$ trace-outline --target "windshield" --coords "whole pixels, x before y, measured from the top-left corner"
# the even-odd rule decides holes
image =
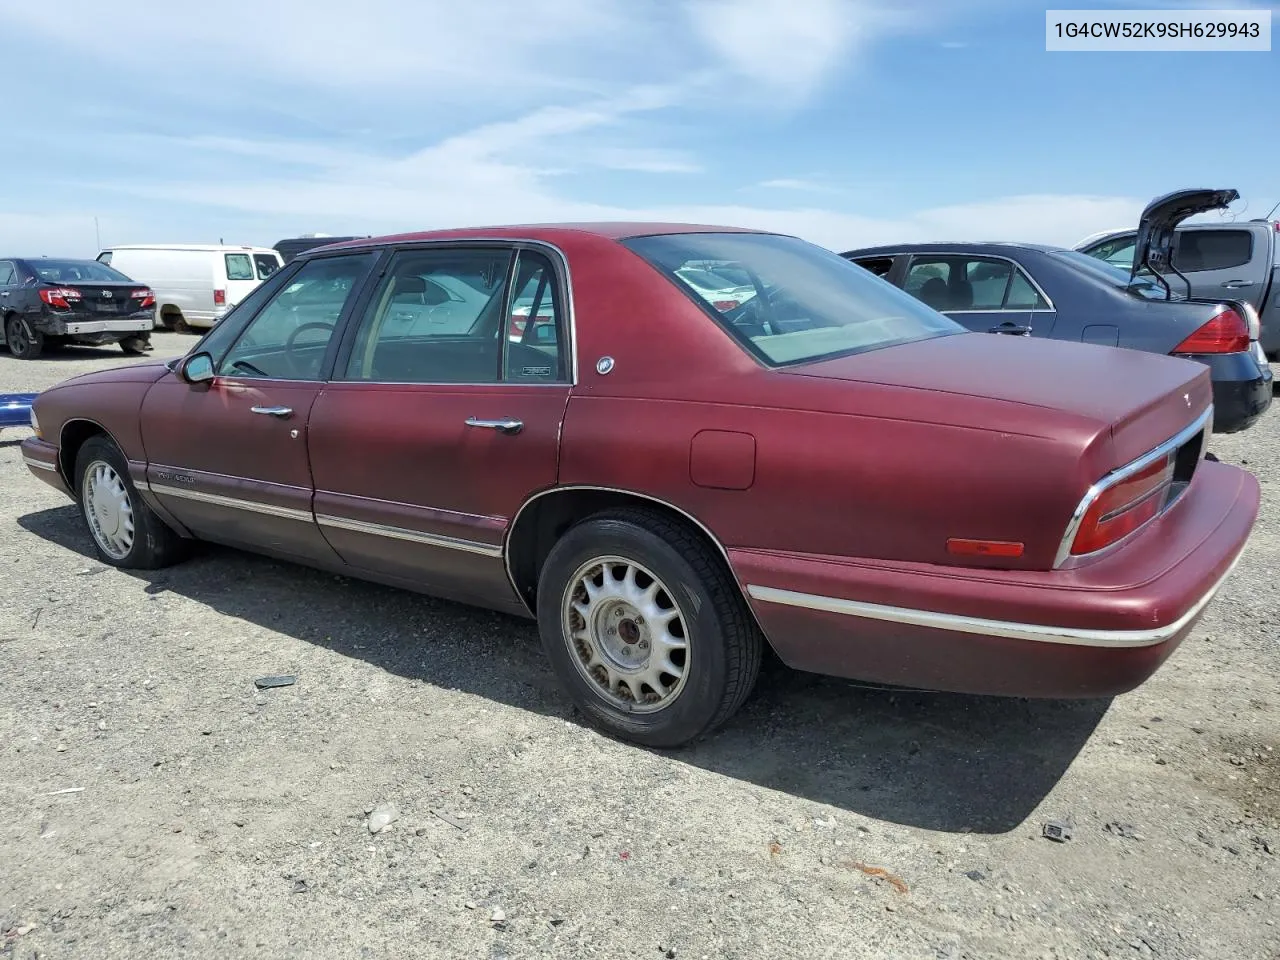
[[[1142,275],[1130,282],[1130,274],[1128,270],[1110,264],[1093,256],[1073,250],[1053,250],[1051,254],[1066,261],[1074,267],[1090,274],[1114,287],[1130,292],[1148,299],[1165,300],[1166,296],[1164,288],[1157,282]],[[1175,291],[1174,299],[1179,298]]]
[[[795,364],[961,332],[966,329],[883,280],[830,251],[797,238],[751,233],[666,234],[622,241],[680,287],[749,351],[770,365]],[[690,268],[745,280],[751,291],[750,298],[728,301],[684,278]]]
[[[99,282],[131,282],[130,278],[101,262],[95,261],[41,259],[37,261],[28,261],[29,265],[41,280],[56,283]]]

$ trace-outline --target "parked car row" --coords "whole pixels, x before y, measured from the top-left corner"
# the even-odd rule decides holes
[[[1129,232],[1128,269],[1080,251],[1033,244],[995,243],[908,244],[848,250],[843,255],[974,331],[1078,341],[1186,357],[1209,367],[1214,393],[1214,432],[1227,433],[1249,428],[1272,403],[1273,375],[1259,339],[1262,327],[1254,302],[1230,297],[1246,281],[1234,280],[1207,298],[1171,289],[1161,265],[1179,262],[1171,247],[1186,248],[1186,235],[1175,233],[1179,222],[1194,214],[1223,207],[1237,196],[1233,191],[1182,191],[1156,200],[1143,211],[1138,230]],[[1086,249],[1114,253],[1115,240]],[[1266,230],[1245,232],[1269,239],[1276,233],[1268,223]],[[1273,250],[1266,247],[1267,281],[1272,274]],[[1133,263],[1157,266],[1134,272]],[[1267,309],[1280,309],[1273,295]],[[1272,323],[1280,329],[1280,313]]]
[[[888,260],[883,279],[829,250],[780,234],[731,228],[637,223],[491,228],[367,238],[305,251],[264,280],[181,357],[76,377],[36,396],[22,455],[32,473],[77,502],[98,557],[115,567],[156,568],[179,561],[193,541],[208,540],[535,619],[553,671],[588,719],[610,734],[652,746],[679,746],[725,723],[751,692],[766,644],[797,669],[911,687],[1014,696],[1107,697],[1142,684],[1186,637],[1238,560],[1258,512],[1260,488],[1251,473],[1205,457],[1220,388],[1212,341],[1240,346],[1242,307],[1168,302],[1113,287],[1107,269],[1045,248],[891,249],[854,256]],[[1135,350],[1099,345],[1128,342],[1130,323],[1147,324]],[[1028,328],[1021,337],[974,333],[1008,323]],[[1087,331],[1080,310],[1115,332]]]

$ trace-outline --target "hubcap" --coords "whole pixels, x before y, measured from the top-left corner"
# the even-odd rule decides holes
[[[91,532],[97,544],[108,556],[118,560],[125,558],[132,548],[135,533],[133,508],[128,490],[122,478],[110,464],[100,460],[92,462],[86,471],[82,487],[83,510]]]
[[[15,318],[10,321],[9,337],[11,348],[15,353],[20,353],[25,352],[28,342],[26,334],[25,326],[22,320]]]
[[[632,713],[651,713],[669,705],[682,691],[688,672],[688,633],[685,619],[670,590],[644,566],[619,557],[600,557],[581,566],[567,585],[562,611],[562,625],[576,666],[601,694],[618,707]]]

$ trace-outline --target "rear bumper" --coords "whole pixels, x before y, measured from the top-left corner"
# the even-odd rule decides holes
[[[23,460],[32,474],[68,496],[75,498],[60,470],[58,459],[58,447],[35,436],[23,440],[20,447]]]
[[[1126,546],[1090,564],[1060,571],[1003,571],[743,550],[729,550],[731,563],[771,644],[786,663],[799,669],[902,686],[969,693],[1040,697],[1107,697],[1133,689],[1150,677],[1191,631],[1238,559],[1258,511],[1259,487],[1253,475],[1222,463],[1204,462],[1192,486],[1174,507]]]
[[[48,317],[34,324],[37,329],[46,334],[58,336],[76,336],[110,334],[118,334],[122,336],[151,331],[155,325],[152,315],[143,317],[123,317],[89,320],[79,320]]]
[[[1209,365],[1214,399],[1214,433],[1239,432],[1253,425],[1271,405],[1273,376],[1269,366],[1260,366],[1251,354],[1241,353],[1216,356],[1200,356],[1188,357]]]

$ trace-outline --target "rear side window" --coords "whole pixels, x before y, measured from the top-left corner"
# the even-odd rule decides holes
[[[622,241],[692,299],[747,351],[771,366],[801,363],[962,332],[964,328],[834,252],[792,237],[749,233],[690,233],[636,237]],[[682,272],[689,268],[712,271],[721,276],[746,278],[747,291],[721,302],[721,291],[709,292],[688,281]]]
[[[1174,257],[1174,266],[1184,273],[1229,269],[1247,264],[1251,260],[1253,252],[1253,236],[1248,230],[1223,229],[1219,230],[1188,230],[1179,232],[1177,250]]]
[[[254,280],[253,264],[248,254],[225,254],[227,280]]]
[[[13,284],[15,280],[15,268],[13,263],[5,261],[0,261],[0,286]]]
[[[274,256],[270,254],[260,254],[253,254],[253,259],[257,274],[258,280],[264,280],[273,275],[281,266],[280,261]]]
[[[907,291],[935,309],[950,312],[1048,309],[1048,305],[1019,267],[1007,260],[959,255],[931,255],[913,257],[904,287]]]
[[[892,257],[868,257],[852,261],[859,266],[882,278],[886,276],[892,268],[894,261]]]

